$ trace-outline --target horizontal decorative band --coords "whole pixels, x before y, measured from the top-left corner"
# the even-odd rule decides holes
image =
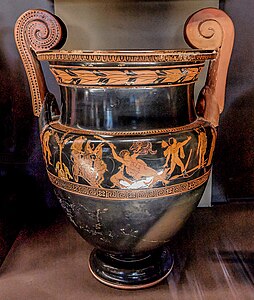
[[[204,124],[205,120],[204,120],[200,118],[199,119],[189,124],[182,126],[169,128],[157,129],[146,130],[138,131],[109,131],[81,129],[68,126],[62,124],[58,122],[54,122],[50,123],[50,126],[55,129],[60,131],[81,134],[99,136],[141,136],[156,135],[170,133],[182,131],[186,130],[190,130]]]
[[[216,50],[195,50],[192,49],[188,50],[165,50],[143,51],[89,51],[74,51],[76,50],[68,51],[64,50],[56,51],[56,50],[44,52],[37,52],[36,54],[39,60],[44,61],[67,61],[72,62],[95,63],[151,63],[184,62],[199,61],[203,61],[216,58],[217,54]]]
[[[50,69],[59,84],[77,86],[81,87],[84,86],[147,86],[184,84],[196,81],[199,74],[203,67],[199,65],[200,66],[186,67],[178,67],[166,69],[128,69],[89,69],[68,67],[63,69],[56,66],[51,66]]]
[[[129,69],[133,70],[146,69],[151,69],[149,70],[156,69],[161,69],[159,70],[167,69],[184,68],[189,67],[187,68],[198,67],[204,67],[205,62],[196,62],[185,64],[187,63],[182,63],[182,65],[179,61],[179,63],[170,65],[155,65],[157,64],[152,65],[146,64],[138,65],[124,66],[124,69],[128,70]],[[49,63],[50,68],[65,69],[71,68],[72,70],[83,68],[81,69],[92,70],[96,70],[100,69],[105,70],[122,70],[123,68],[122,64],[110,66],[111,65],[104,65],[100,64],[100,66],[93,66],[89,64],[83,64],[79,65],[74,63],[68,66],[68,62],[64,63],[64,62],[60,64]]]
[[[201,186],[209,179],[210,170],[203,175],[197,178],[185,182],[163,187],[159,188],[149,189],[126,190],[122,189],[105,189],[93,187],[76,183],[62,179],[56,176],[49,172],[48,173],[49,178],[53,185],[59,188],[72,193],[93,198],[101,199],[116,200],[135,200],[151,198],[160,198],[164,197],[173,196],[191,191]]]

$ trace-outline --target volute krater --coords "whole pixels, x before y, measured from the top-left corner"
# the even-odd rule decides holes
[[[136,289],[154,285],[167,276],[173,267],[173,257],[168,248],[168,242],[182,226],[199,203],[209,177],[216,140],[218,121],[223,108],[226,78],[233,43],[234,31],[232,21],[223,11],[213,8],[207,8],[194,13],[186,22],[184,32],[185,38],[189,45],[196,49],[179,50],[119,51],[76,51],[56,50],[64,44],[67,32],[62,21],[47,11],[39,10],[30,10],[21,15],[16,24],[15,31],[16,42],[27,73],[31,90],[34,114],[39,117],[41,142],[48,176],[55,188],[56,194],[69,219],[83,238],[96,248],[90,255],[89,267],[93,275],[103,283],[117,288]],[[50,69],[60,87],[61,93],[60,105],[47,89],[39,61],[48,61]],[[194,102],[194,85],[206,61],[210,61],[206,84],[201,92],[198,100]]]

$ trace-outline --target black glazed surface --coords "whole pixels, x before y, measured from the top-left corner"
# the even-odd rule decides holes
[[[90,256],[90,270],[97,279],[109,285],[122,288],[138,288],[149,285],[161,280],[171,271],[173,261],[170,254],[163,260],[161,247],[165,246],[186,221],[199,202],[209,177],[217,133],[215,128],[208,122],[196,115],[194,104],[194,84],[203,65],[199,62],[188,63],[176,62],[154,65],[150,62],[140,67],[132,63],[133,69],[121,69],[120,64],[101,69],[98,63],[92,65],[71,62],[66,65],[51,62],[51,70],[60,86],[61,94],[60,115],[52,117],[54,99],[48,95],[40,118],[42,147],[49,178],[54,186],[59,200],[70,221],[83,238],[97,249]],[[151,250],[160,261],[150,260],[133,273],[129,272],[133,261],[127,262],[129,257],[151,256]],[[118,259],[124,264],[124,269],[119,268]],[[142,278],[142,271],[149,270]],[[113,254],[114,259],[108,259]]]
[[[193,122],[196,118],[194,107],[193,92],[194,84],[175,87],[162,87],[158,88],[154,87],[132,88],[93,88],[61,87],[62,111],[60,122],[65,125],[79,128],[97,130],[111,130],[109,131],[121,130],[125,131],[130,130],[143,130],[181,126]]]

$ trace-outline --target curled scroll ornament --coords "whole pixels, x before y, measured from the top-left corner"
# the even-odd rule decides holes
[[[210,62],[210,64],[205,85],[200,94],[197,104],[197,109],[200,115],[211,121],[216,127],[219,122],[219,114],[223,111],[225,98],[225,90],[228,68],[232,51],[234,39],[234,26],[231,19],[224,11],[213,8],[204,8],[189,17],[185,24],[184,33],[186,42],[193,48],[206,49],[213,49],[217,50],[217,55],[216,59]]]
[[[64,24],[57,17],[46,11],[42,10],[28,10],[19,17],[15,25],[14,33],[16,44],[25,68],[30,87],[34,115],[39,116],[46,93],[48,92],[40,64],[36,57],[35,53],[38,51],[44,51],[59,48],[64,44],[66,37],[66,30]]]
[[[187,24],[186,26],[186,30],[188,30],[188,35],[185,35],[186,40],[190,46],[194,48],[207,49],[218,49],[221,47],[223,40],[223,29],[221,25],[217,20],[211,19],[208,19],[201,21],[194,25]]]

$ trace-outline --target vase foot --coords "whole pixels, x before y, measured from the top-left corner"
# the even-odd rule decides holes
[[[120,289],[140,289],[150,287],[157,284],[169,275],[173,267],[174,261],[172,256],[167,248],[163,248],[154,252],[149,253],[145,255],[127,257],[123,255],[118,255],[107,253],[97,249],[94,249],[90,255],[89,264],[89,268],[93,276],[98,280],[106,285]]]

